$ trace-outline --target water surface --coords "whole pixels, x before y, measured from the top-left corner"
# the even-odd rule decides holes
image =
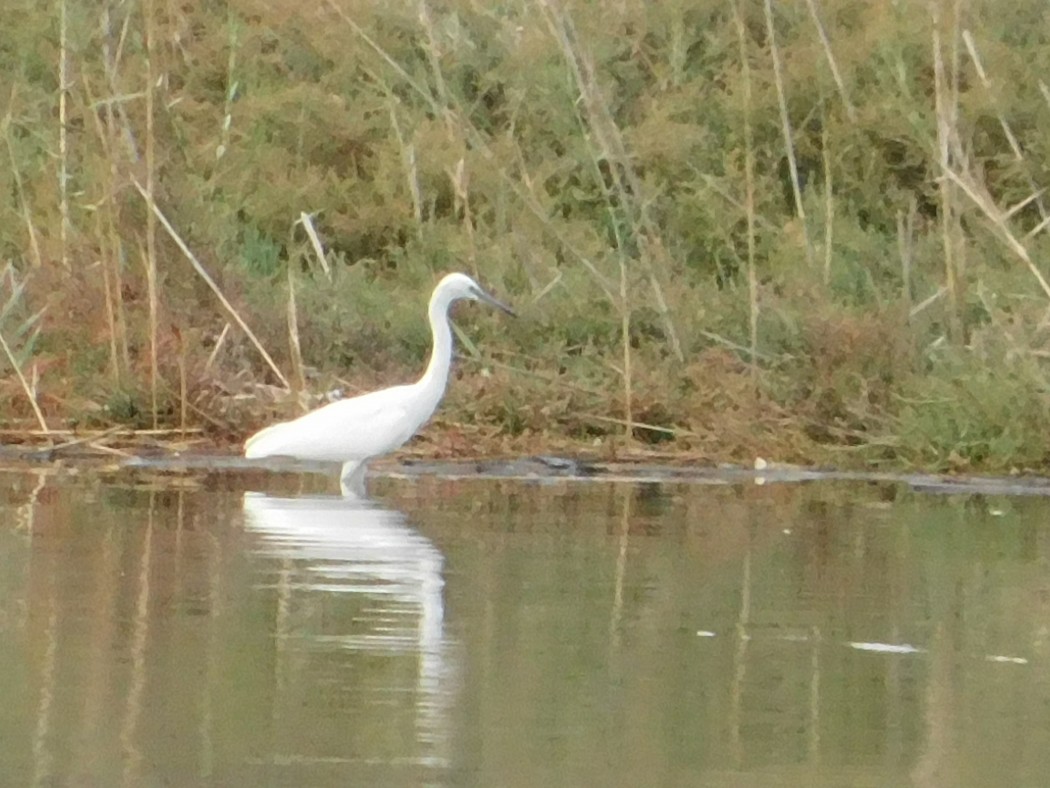
[[[1050,502],[1040,497],[921,494],[904,483],[859,481],[755,485],[752,479],[713,485],[410,477],[374,480],[372,502],[343,501],[326,478],[208,472],[176,476],[60,474],[0,473],[0,772],[11,785],[569,785],[1042,785],[1050,769],[1050,672],[1048,668]]]

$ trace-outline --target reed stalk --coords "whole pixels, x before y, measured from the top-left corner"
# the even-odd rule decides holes
[[[629,448],[633,443],[635,427],[633,405],[633,387],[632,360],[630,334],[631,330],[631,312],[628,289],[628,281],[626,261],[621,254],[619,261],[620,283],[621,317],[622,378],[624,394],[625,445]]]
[[[146,238],[145,263],[148,289],[150,386],[152,427],[156,429],[158,425],[158,324],[159,301],[156,234],[156,215],[151,209],[146,214]],[[146,50],[145,101],[146,122],[145,135],[145,197],[148,205],[154,205],[154,183],[156,164],[155,141],[154,94],[156,81],[154,11],[153,0],[143,0],[144,32]]]
[[[69,72],[67,0],[59,0],[59,63],[58,67],[59,83],[59,172],[58,176],[60,224],[59,230],[60,250],[60,259],[63,270],[70,271],[69,254],[69,230],[71,225],[68,188],[69,174],[68,113]]]
[[[387,104],[392,128],[398,143],[401,154],[401,162],[405,173],[405,177],[412,203],[412,212],[417,239],[422,240],[423,234],[423,223],[422,194],[419,179],[415,145],[407,140],[402,130],[398,117],[398,101],[389,91]]]
[[[738,0],[734,0],[733,5],[743,82],[743,123],[745,178],[745,194],[744,207],[747,223],[747,256],[749,315],[749,361],[753,384],[757,389],[759,368],[758,361],[758,326],[760,307],[755,256],[756,252],[754,160],[754,149],[752,131],[752,81],[746,29]]]
[[[856,110],[851,100],[844,81],[837,64],[830,41],[817,4],[817,0],[806,0],[807,6],[820,40],[823,51],[837,89],[850,121],[856,121]]]
[[[107,171],[108,179],[104,184],[105,193],[96,210],[96,225],[101,258],[107,315],[110,337],[112,373],[116,387],[121,386],[130,367],[127,324],[121,272],[121,261],[123,254],[123,243],[117,230],[116,214],[118,207],[114,198],[122,186],[117,141],[119,136],[112,100],[99,101],[94,98],[89,78],[84,74],[83,87],[91,109],[101,108],[105,111],[102,116],[96,111],[89,112],[102,153],[108,163]],[[109,46],[104,43],[103,52]]]
[[[906,305],[910,310],[913,299],[913,284],[914,238],[917,207],[914,199],[909,202],[908,212],[898,211],[897,218],[897,230],[898,252],[901,265],[902,297]]]
[[[427,0],[419,0],[419,11],[418,16],[422,27],[427,37],[427,41],[424,48],[433,78],[437,104],[447,110],[441,114],[450,140],[454,140],[456,136],[456,125],[450,111],[452,105],[449,93],[440,64],[440,49],[436,32]]]
[[[8,110],[0,123],[0,132],[3,136],[8,151],[14,188],[19,210],[26,228],[26,235],[29,243],[30,257],[33,267],[39,269],[42,265],[42,256],[36,227],[33,218],[33,214],[26,193],[19,165],[10,134],[10,126],[16,93],[13,86],[9,101]]]
[[[834,179],[830,146],[830,135],[828,127],[829,119],[825,108],[822,126],[822,161],[824,176],[825,202],[825,217],[823,281],[825,287],[830,286],[834,244],[835,203],[834,196]]]
[[[480,276],[477,260],[477,246],[474,227],[474,220],[471,214],[469,186],[469,177],[465,158],[461,157],[457,163],[456,169],[446,172],[450,180],[457,205],[457,211],[461,216],[461,224],[467,237],[468,247],[468,260],[470,268],[476,279]]]
[[[951,178],[943,177],[938,180],[940,203],[941,235],[944,259],[945,285],[948,296],[948,316],[949,336],[955,341],[962,341],[962,323],[960,314],[962,250],[960,241],[961,225],[955,189]],[[930,7],[932,22],[932,46],[934,69],[934,93],[937,130],[936,148],[938,165],[943,173],[947,174],[953,170],[953,148],[957,146],[956,138],[957,94],[948,83],[949,77],[945,66],[941,30],[940,0],[931,0]]]
[[[100,243],[100,259],[99,264],[102,271],[104,295],[104,302],[108,332],[111,373],[113,377],[113,384],[116,388],[120,387],[122,381],[120,361],[117,338],[117,320],[113,292],[115,285],[111,271],[110,260],[113,256],[106,242],[107,238],[101,227],[103,219],[100,211],[96,216],[96,230]]]
[[[233,120],[233,109],[239,86],[236,76],[236,61],[238,46],[237,24],[234,18],[232,6],[227,17],[228,43],[228,54],[226,68],[226,87],[224,104],[223,119],[219,136],[219,143],[216,147],[215,156],[216,160],[221,159],[229,150]],[[213,181],[213,188],[217,184]]]
[[[332,281],[332,271],[327,259],[323,244],[314,224],[312,215],[301,211],[299,217],[295,223],[303,228],[322,271],[328,280]]]
[[[103,6],[100,19],[101,46],[100,50],[110,95],[104,99],[96,98],[92,89],[92,83],[87,73],[82,73],[82,83],[99,146],[107,163],[108,180],[104,184],[105,195],[96,210],[96,224],[102,264],[110,347],[111,370],[115,387],[122,386],[131,366],[123,282],[121,270],[124,253],[124,246],[117,227],[118,202],[116,197],[124,185],[121,173],[121,132],[117,119],[123,119],[126,128],[130,130],[123,109],[123,98],[114,92],[117,82],[117,65],[130,15],[126,18],[115,56],[112,47],[112,14],[108,1]],[[134,154],[134,145],[125,146],[125,151]]]
[[[298,256],[290,254],[287,263],[287,293],[286,316],[289,341],[289,348],[292,365],[292,375],[295,385],[292,391],[294,400],[298,407],[302,408],[303,393],[307,391],[301,347],[296,299],[296,285],[295,268],[298,263]],[[292,234],[294,238],[294,224]]]
[[[179,327],[173,327],[173,331],[177,344],[177,351],[179,382],[179,437],[185,439],[188,425],[187,417],[188,413],[188,377],[187,344]]]
[[[772,5],[772,0],[764,0],[765,17],[775,84],[781,121],[781,129],[784,141],[785,153],[788,162],[791,186],[796,214],[801,226],[807,262],[810,267],[813,261],[813,252],[808,230],[797,161],[783,75],[783,69],[776,37]]]

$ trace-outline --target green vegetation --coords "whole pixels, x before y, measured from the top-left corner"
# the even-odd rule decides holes
[[[349,393],[416,374],[429,343],[422,307],[436,276],[454,268],[472,273],[521,309],[518,322],[464,308],[458,318],[470,344],[433,436],[444,436],[443,451],[659,450],[701,460],[780,461],[990,470],[1045,468],[1050,462],[1048,250],[1050,155],[1050,12],[1044,0],[874,3],[863,0],[628,2],[381,3],[365,0],[286,2],[58,4],[11,0],[0,34],[0,133],[10,166],[0,170],[1,333],[10,346],[0,401],[7,427],[113,425],[204,428],[215,439],[234,439],[340,385]]]

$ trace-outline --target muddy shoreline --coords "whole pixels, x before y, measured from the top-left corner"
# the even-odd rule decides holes
[[[437,459],[420,456],[385,458],[369,464],[369,478],[413,479],[431,477],[453,480],[486,479],[532,481],[605,482],[688,485],[791,484],[825,482],[843,482],[904,485],[918,492],[937,494],[961,494],[1050,496],[1050,478],[1032,475],[990,476],[847,470],[774,464],[760,469],[722,464],[718,466],[691,461],[687,458],[655,461],[651,458],[608,460],[551,455],[513,457],[462,459]],[[247,460],[230,449],[211,447],[182,452],[160,447],[108,448],[101,452],[98,447],[85,444],[54,447],[0,445],[0,471],[12,472],[97,473],[127,475],[141,474],[183,476],[214,474],[257,474],[261,472],[337,474],[337,466],[291,460]]]

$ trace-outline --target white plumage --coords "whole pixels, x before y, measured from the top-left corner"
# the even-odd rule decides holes
[[[396,386],[328,404],[301,417],[264,428],[249,438],[245,445],[245,457],[250,458],[284,456],[305,460],[343,463],[341,480],[345,492],[363,495],[365,462],[370,459],[392,451],[406,442],[428,421],[438,406],[446,388],[454,343],[447,315],[451,304],[460,299],[483,301],[513,315],[512,310],[488,294],[473,280],[464,274],[454,273],[446,276],[439,282],[431,297],[428,310],[433,342],[430,360],[422,377],[413,384]]]

